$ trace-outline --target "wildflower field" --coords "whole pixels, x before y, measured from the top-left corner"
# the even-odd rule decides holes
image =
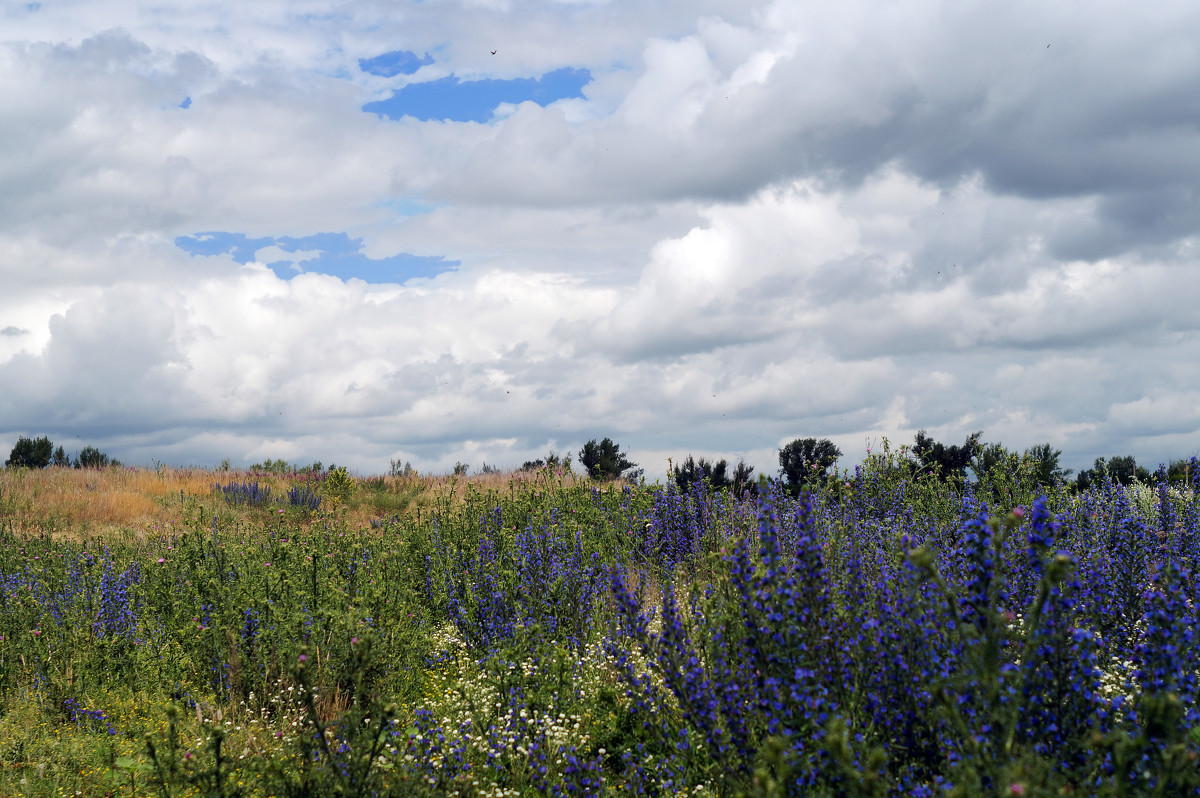
[[[969,484],[922,475],[902,454],[887,450],[798,496],[773,481],[743,495],[692,486],[601,484],[556,470],[479,478],[352,477],[343,470],[285,476],[167,468],[0,472],[0,793],[7,795],[295,796],[764,795],[828,796],[1200,795],[1200,509],[1194,485],[1165,478],[1131,488],[1103,481],[1084,492],[1042,486],[1016,465]]]

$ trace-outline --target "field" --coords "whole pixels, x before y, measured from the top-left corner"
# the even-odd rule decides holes
[[[7,795],[297,796],[739,795],[868,796],[1200,795],[1200,584],[1193,574],[1200,555],[1200,507],[1194,485],[1157,479],[1130,488],[1104,481],[1085,492],[1042,486],[1016,464],[973,484],[935,479],[885,447],[857,469],[796,495],[774,482],[742,496],[693,486],[598,483],[558,469],[478,477],[352,477],[343,472],[278,475],[168,468],[0,471],[0,793]]]

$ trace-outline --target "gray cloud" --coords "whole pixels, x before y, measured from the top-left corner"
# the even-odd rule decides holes
[[[774,448],[796,436],[831,436],[853,460],[871,440],[908,441],[918,427],[952,441],[974,430],[1017,447],[1049,440],[1079,466],[1118,452],[1151,459],[1191,454],[1200,440],[1197,278],[1200,92],[1194,48],[1200,16],[1191,4],[1160,4],[1152,16],[1120,3],[1082,18],[1040,3],[997,5],[676,2],[480,5],[360,3],[320,26],[281,6],[220,3],[154,12],[114,3],[63,3],[11,21],[0,62],[0,318],[0,413],[5,441],[30,432],[100,445],[125,460],[320,459],[380,471],[393,456],[436,471],[462,462],[512,464],[608,434],[658,475],[671,455],[743,456],[762,471],[775,472]],[[504,109],[491,125],[381,121],[359,109],[415,77],[363,74],[356,60],[399,48],[435,56],[418,77],[524,77],[567,66],[592,70],[585,99]],[[374,259],[407,252],[462,261],[459,271],[396,287],[308,274],[283,282],[264,267],[219,256],[189,258],[172,240],[210,229],[270,238],[346,231]]]

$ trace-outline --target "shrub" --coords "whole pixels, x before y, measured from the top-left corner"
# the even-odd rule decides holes
[[[356,484],[345,467],[331,467],[324,480],[324,495],[335,505],[347,502],[355,492]]]

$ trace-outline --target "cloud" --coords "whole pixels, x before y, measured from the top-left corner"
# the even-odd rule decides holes
[[[1119,452],[1160,459],[1194,449],[1197,340],[1194,263],[1200,252],[1195,41],[1200,15],[1190,3],[1163,3],[1152,16],[1121,2],[1084,16],[1043,4],[728,2],[353,5],[205,4],[163,9],[67,1],[8,15],[0,57],[0,366],[2,434],[84,435],[122,459],[212,462],[284,456],[379,470],[397,455],[425,471],[462,461],[513,464],[610,434],[656,475],[670,453],[736,457],[773,472],[775,448],[795,437],[832,437],[852,459],[872,439],[908,440],[918,427],[951,442],[976,429],[1015,448],[1049,440],[1076,466]],[[443,107],[400,106],[435,90]]]

